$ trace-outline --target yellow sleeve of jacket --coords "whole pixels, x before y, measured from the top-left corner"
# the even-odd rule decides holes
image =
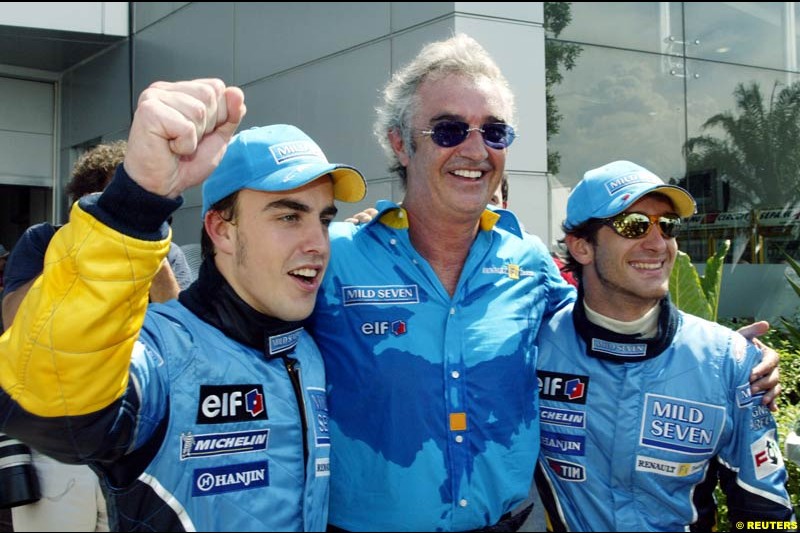
[[[38,278],[23,301],[11,327],[0,338],[0,385],[18,405],[32,414],[43,417],[77,416],[95,412],[112,403],[123,395],[128,384],[130,357],[146,312],[150,284],[169,248],[170,237],[156,241],[139,240],[118,232],[103,224],[85,211],[76,202],[72,208],[69,222],[55,234],[46,252],[43,275]]]

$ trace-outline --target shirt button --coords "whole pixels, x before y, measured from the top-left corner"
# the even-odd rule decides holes
[[[451,376],[453,379],[457,379],[460,377],[460,373],[457,371],[455,370],[451,372]]]
[[[463,441],[464,440],[462,435],[457,435],[455,438],[456,443],[462,443]],[[463,499],[462,501],[464,501]]]
[[[389,241],[391,245],[396,245],[397,243],[396,239],[395,238],[391,238],[393,239],[389,239],[391,240]]]
[[[465,499],[461,499],[459,502],[459,506],[461,507],[465,507],[468,505],[468,501]]]

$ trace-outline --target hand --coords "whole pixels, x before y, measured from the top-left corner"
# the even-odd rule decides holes
[[[369,222],[374,219],[378,212],[375,208],[367,208],[365,210],[355,214],[350,217],[345,219],[344,222],[348,222],[355,225],[364,224]]]
[[[772,412],[777,411],[776,399],[780,395],[781,387],[779,381],[780,373],[778,364],[779,356],[776,351],[762,343],[755,337],[767,333],[769,329],[769,323],[765,321],[759,321],[739,329],[738,332],[753,342],[762,352],[762,361],[753,368],[750,375],[751,393],[755,394],[761,391],[766,391],[762,399],[762,404],[767,405]]]
[[[243,93],[238,87],[227,87],[220,79],[200,79],[191,81],[153,83],[140,96],[130,131],[124,167],[129,176],[147,191],[174,199],[185,190],[202,182],[216,167],[224,154],[228,143],[246,112]]]
[[[180,291],[180,288],[167,258],[164,258],[158,271],[155,275],[151,284],[149,293],[151,302],[156,302],[163,303],[173,299],[177,298]]]

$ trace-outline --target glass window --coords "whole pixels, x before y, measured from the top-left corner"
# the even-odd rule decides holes
[[[688,2],[684,4],[686,19],[686,55],[689,57],[779,69],[797,70],[796,57],[797,41],[794,8],[794,2]]]
[[[587,170],[618,159],[631,160],[648,168],[667,181],[683,178],[684,166],[681,150],[685,139],[683,77],[669,73],[673,67],[659,55],[582,45],[573,69],[562,71],[562,82],[551,87],[553,102],[560,116],[559,133],[551,136],[548,148],[560,156],[560,170],[553,178],[563,186],[573,187]]]
[[[717,239],[732,239],[729,261],[781,263],[783,249],[797,248],[798,220],[796,216],[800,207],[800,158],[796,155],[800,142],[800,84],[791,84],[793,76],[782,72],[706,61],[688,60],[687,65],[687,175],[684,184],[698,201],[698,215],[692,218],[689,225],[687,252],[694,257],[709,255]]]
[[[800,257],[800,119],[800,75],[798,71],[798,35],[800,16],[794,3],[680,3],[665,2],[613,3],[545,3],[545,21],[557,13],[558,33],[549,27],[546,53],[550,64],[559,59],[556,70],[548,63],[548,158],[551,175],[551,191],[561,194],[574,186],[585,171],[616,159],[628,159],[648,167],[665,180],[687,187],[698,201],[698,210],[679,239],[680,247],[700,262],[715,250],[720,239],[731,239],[730,262],[782,263],[784,251]]]
[[[599,44],[629,49],[659,53],[684,53],[678,47],[683,41],[681,20],[682,15],[680,2],[605,2],[599,3],[571,2],[571,21],[557,37],[561,39],[591,44]]]

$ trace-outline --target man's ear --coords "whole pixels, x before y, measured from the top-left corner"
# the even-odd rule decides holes
[[[396,128],[392,128],[387,134],[390,144],[400,163],[404,166],[408,166],[409,161],[410,159],[401,132]]]
[[[234,235],[235,231],[235,226],[231,222],[224,220],[219,211],[209,210],[204,217],[204,227],[207,234],[214,244],[215,252],[232,255],[235,249]]]
[[[576,261],[585,266],[593,262],[594,258],[594,248],[590,242],[583,238],[572,235],[565,235],[565,242],[570,254]]]

